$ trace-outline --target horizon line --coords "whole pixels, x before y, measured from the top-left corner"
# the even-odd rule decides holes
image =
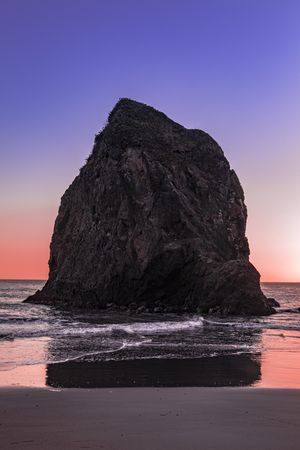
[[[0,278],[0,281],[45,281],[45,282],[49,279],[33,278]],[[260,281],[260,283],[272,283],[274,284],[279,283],[283,284],[284,283],[294,284],[298,284],[300,283],[300,279],[299,281],[282,281],[278,280],[274,281],[270,281],[262,280],[264,281]]]

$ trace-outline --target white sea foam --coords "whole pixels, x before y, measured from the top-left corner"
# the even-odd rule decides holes
[[[48,364],[79,360],[92,361],[124,360],[137,359],[199,358],[209,356],[259,352],[262,344],[261,338],[263,334],[273,332],[272,347],[282,347],[284,334],[285,345],[292,345],[293,352],[299,341],[300,314],[291,311],[300,306],[300,287],[290,286],[268,286],[268,296],[278,299],[285,310],[271,316],[260,318],[239,318],[235,317],[219,318],[211,316],[184,316],[147,314],[134,317],[121,313],[111,313],[103,311],[88,312],[84,311],[61,311],[45,306],[26,304],[22,303],[23,299],[41,286],[34,283],[2,283],[2,293],[0,281],[0,344],[2,353],[0,360],[0,370],[9,370],[15,365]],[[274,331],[279,330],[289,330],[289,332]]]
[[[110,331],[124,331],[129,334],[141,333],[146,334],[150,333],[151,334],[155,333],[174,332],[189,329],[201,327],[203,326],[203,318],[199,316],[200,317],[193,318],[189,320],[179,321],[171,321],[149,322],[136,322],[129,324],[114,324],[106,326],[105,332]]]
[[[106,335],[117,334],[133,335],[137,334],[140,335],[172,333],[202,327],[204,322],[202,317],[199,316],[188,320],[180,321],[158,321],[144,322],[122,323],[117,323],[93,325],[80,322],[72,322],[62,324],[59,322],[50,327],[44,327],[42,323],[39,330],[35,325],[35,329],[27,329],[25,328],[16,330],[13,334],[14,338],[21,337],[26,337],[41,336],[46,334],[50,337],[65,336],[75,336]]]

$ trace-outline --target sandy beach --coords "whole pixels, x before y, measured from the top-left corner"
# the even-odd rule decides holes
[[[0,390],[0,448],[5,449],[13,448],[24,449],[55,449],[160,450],[194,450],[198,449],[211,450],[225,449],[262,450],[298,450],[300,439],[300,391],[284,389],[218,388],[146,388],[84,389],[51,390],[43,389],[11,388]]]

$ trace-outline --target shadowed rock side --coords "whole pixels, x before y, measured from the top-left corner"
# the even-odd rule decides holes
[[[242,187],[219,146],[209,135],[200,130],[186,129],[151,107],[128,99],[121,99],[110,114],[107,126],[96,136],[93,150],[85,165],[62,197],[50,248],[49,278],[44,288],[27,300],[32,302],[91,308],[127,308],[138,311],[171,312],[192,311],[228,314],[268,314],[274,311],[260,289],[260,275],[249,261],[249,248],[245,233],[247,214]]]

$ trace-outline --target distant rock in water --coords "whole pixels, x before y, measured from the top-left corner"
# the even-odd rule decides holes
[[[219,146],[206,132],[194,129],[187,129],[171,120],[164,114],[144,104],[128,99],[121,99],[110,113],[107,126],[96,136],[93,150],[85,165],[62,197],[50,248],[49,279],[43,289],[26,301],[73,307],[129,309],[133,311],[175,312],[194,311],[201,313],[261,315],[275,312],[260,289],[260,275],[249,261],[249,248],[245,233],[247,214],[242,187]]]

